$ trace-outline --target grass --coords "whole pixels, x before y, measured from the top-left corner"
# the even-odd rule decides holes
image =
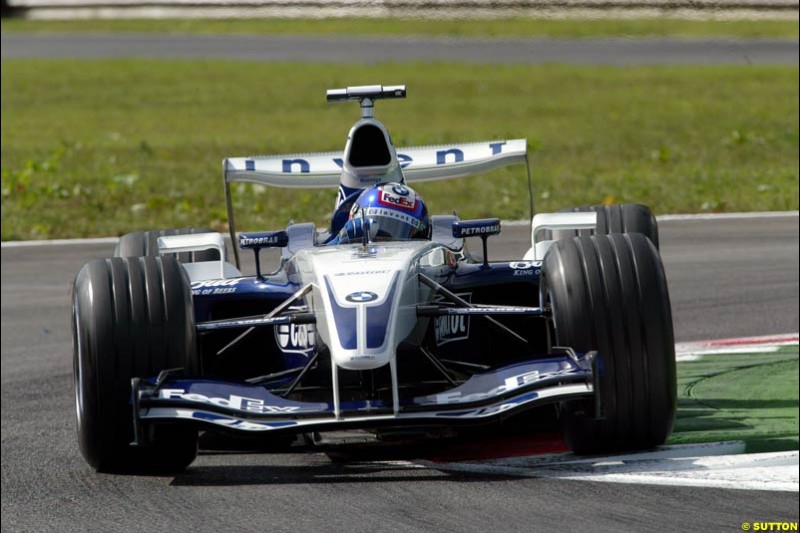
[[[89,31],[116,32],[220,33],[261,34],[424,35],[492,37],[601,37],[628,36],[715,37],[753,37],[798,38],[798,25],[796,20],[693,20],[662,18],[638,19],[542,19],[517,17],[503,19],[485,20],[401,19],[342,18],[328,19],[205,19],[155,20],[151,19],[87,20],[43,20],[3,19],[0,25],[3,32],[85,32]]]
[[[376,115],[388,125],[397,146],[527,137],[532,151],[535,202],[538,210],[612,201],[637,201],[650,204],[657,213],[798,209],[798,67],[635,67],[513,66],[429,64],[384,64],[371,66],[307,65],[212,61],[130,60],[108,61],[35,60],[2,62],[2,240],[114,235],[137,229],[207,225],[224,230],[225,218],[220,162],[224,156],[342,149],[347,130],[359,115],[356,105],[326,106],[323,93],[326,88],[367,83],[408,83],[408,100],[379,102]],[[527,190],[523,168],[517,167],[463,180],[419,185],[433,212],[459,211],[462,217],[497,216],[523,219],[527,214]],[[235,198],[242,229],[283,228],[290,219],[324,222],[335,199],[333,190],[281,190],[242,185]]]
[[[748,452],[798,448],[798,347],[785,347],[776,353],[709,355],[697,361],[679,363],[679,410],[675,430],[671,439],[672,444],[734,440],[745,440]]]

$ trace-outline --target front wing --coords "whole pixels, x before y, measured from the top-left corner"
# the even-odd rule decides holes
[[[400,397],[398,407],[390,401],[372,400],[342,402],[340,412],[336,413],[332,402],[298,402],[272,393],[262,386],[217,380],[166,377],[133,380],[133,405],[137,442],[142,434],[141,426],[148,423],[187,422],[206,427],[253,433],[262,432],[298,433],[343,428],[363,428],[417,425],[450,425],[485,422],[544,404],[579,398],[594,398],[598,407],[599,356],[594,351],[581,356],[568,352],[499,368],[476,375],[456,387],[436,394],[406,398]]]

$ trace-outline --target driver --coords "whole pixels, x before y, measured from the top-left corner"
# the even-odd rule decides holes
[[[383,241],[399,241],[431,238],[431,226],[427,208],[419,195],[412,189],[401,183],[382,183],[364,190],[351,205],[347,221],[338,233],[327,244],[342,244],[362,242],[365,230],[370,242]]]

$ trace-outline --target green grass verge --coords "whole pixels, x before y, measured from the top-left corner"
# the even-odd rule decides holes
[[[541,19],[517,17],[506,19],[484,20],[400,19],[341,18],[337,19],[202,19],[161,20],[139,19],[105,20],[101,19],[48,21],[16,19],[3,19],[0,26],[4,32],[85,32],[89,31],[120,32],[216,33],[265,34],[422,35],[492,37],[602,37],[625,36],[716,37],[753,37],[798,38],[798,25],[796,20],[690,20],[663,18],[641,19]]]
[[[679,363],[679,411],[671,443],[676,444],[733,440],[746,441],[748,453],[786,449],[798,449],[798,347],[785,347],[776,353],[708,355],[697,361]]]
[[[527,137],[532,151],[535,202],[539,210],[612,201],[638,201],[652,205],[657,212],[781,210],[798,209],[798,67],[645,67],[509,66],[440,64],[310,65],[212,61],[120,60],[115,61],[12,60],[2,61],[2,240],[112,235],[140,228],[163,228],[210,224],[222,230],[225,218],[220,163],[224,156],[342,149],[347,131],[359,114],[356,105],[325,105],[323,92],[326,88],[365,83],[408,83],[409,99],[378,103],[377,116],[389,127],[397,146]],[[523,219],[527,214],[527,187],[522,166],[468,179],[419,185],[434,212],[457,210],[464,217],[497,216]],[[241,188],[235,199],[245,229],[280,228],[290,219],[324,221],[332,207],[334,191],[266,189],[247,185]]]

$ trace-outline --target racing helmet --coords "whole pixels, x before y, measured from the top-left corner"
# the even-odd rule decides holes
[[[361,241],[366,230],[371,242],[380,241],[400,241],[416,239],[431,239],[431,226],[427,208],[419,195],[412,189],[403,184],[390,182],[372,186],[361,193],[350,209],[349,218],[338,235],[338,244]]]

